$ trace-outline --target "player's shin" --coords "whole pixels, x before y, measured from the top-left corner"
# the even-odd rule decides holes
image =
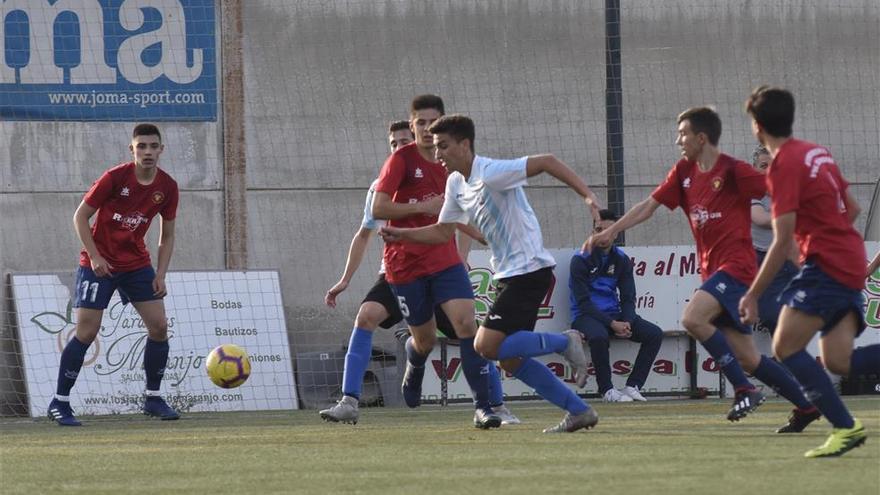
[[[149,392],[158,392],[160,388],[162,379],[166,368],[169,351],[169,344],[167,340],[163,341],[157,341],[147,338],[144,353],[144,367],[146,378],[146,390]]]
[[[460,339],[460,350],[463,370],[467,381],[472,391],[476,409],[488,408],[490,404],[489,379],[489,367],[494,365],[476,353],[473,346],[474,342],[474,338]]]
[[[61,354],[56,392],[57,396],[65,397],[69,396],[70,391],[74,385],[83,364],[85,355],[90,345],[80,342],[75,335],[70,340]]]

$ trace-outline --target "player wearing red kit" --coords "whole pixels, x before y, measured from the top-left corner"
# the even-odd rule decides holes
[[[69,394],[80,372],[87,349],[95,339],[100,328],[103,314],[114,292],[118,290],[123,303],[132,303],[147,328],[143,364],[147,380],[143,413],[166,420],[178,419],[178,415],[162,398],[159,391],[169,352],[165,307],[162,299],[166,294],[165,278],[173,250],[175,221],[178,202],[178,186],[169,174],[158,168],[159,158],[164,149],[159,129],[151,124],[139,124],[134,128],[130,148],[134,161],[114,167],[104,173],[92,186],[77,209],[74,218],[75,230],[83,246],[73,294],[77,314],[76,333],[61,354],[56,394],[48,408],[48,416],[62,426],[80,426],[69,403]],[[143,238],[156,214],[161,217],[157,269],[153,269]],[[93,227],[89,228],[89,219],[97,213]]]
[[[880,343],[853,350],[854,339],[864,330],[863,295],[866,256],[863,239],[852,225],[860,210],[829,151],[824,147],[791,137],[795,108],[794,96],[788,90],[763,86],[752,93],[746,103],[747,113],[751,116],[754,136],[771,152],[773,159],[767,174],[767,183],[772,202],[774,239],[757,277],[740,302],[740,311],[745,321],[754,321],[757,317],[757,301],[784,263],[793,238],[798,242],[802,269],[778,297],[783,304],[773,341],[773,353],[791,370],[801,383],[807,395],[834,427],[825,444],[805,453],[806,458],[838,456],[866,442],[866,433],[860,421],[852,417],[823,369],[805,349],[817,332],[821,332],[820,345],[822,362],[829,371],[840,375],[880,373]]]
[[[702,344],[713,357],[736,390],[734,401],[727,415],[728,420],[737,421],[758,407],[764,400],[764,395],[747,380],[744,370],[770,386],[796,405],[800,414],[779,429],[779,433],[799,432],[818,417],[813,407],[800,390],[800,386],[784,368],[758,351],[751,334],[752,329],[740,321],[737,304],[755,275],[756,261],[751,239],[751,199],[762,197],[766,190],[763,176],[748,164],[721,153],[717,147],[721,133],[721,122],[716,112],[708,107],[690,108],[678,116],[678,143],[683,156],[653,193],[607,229],[591,237],[589,244],[608,244],[621,232],[650,218],[661,204],[671,209],[681,208],[687,216],[695,239],[700,260],[703,283],[685,308],[681,321],[688,333]]]

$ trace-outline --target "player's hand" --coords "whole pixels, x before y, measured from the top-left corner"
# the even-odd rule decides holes
[[[153,295],[157,297],[163,297],[167,295],[167,289],[164,276],[157,276],[153,279],[152,286],[154,292]]]
[[[742,323],[749,325],[756,323],[758,319],[757,297],[750,291],[747,291],[745,295],[741,299],[739,303],[739,313]]]
[[[590,213],[594,222],[597,223],[601,220],[599,212],[600,212],[601,208],[596,199],[595,196],[591,195],[584,198],[584,200],[590,210]]]
[[[630,324],[627,322],[618,321],[614,320],[616,321],[612,321],[610,325],[612,330],[617,337],[624,338],[630,338],[632,334]]]
[[[326,305],[332,308],[336,308],[336,299],[338,295],[347,289],[349,282],[343,280],[339,280],[333,287],[329,289],[325,295],[324,301]]]
[[[606,229],[599,233],[592,234],[586,241],[582,247],[585,252],[592,252],[593,248],[597,245],[606,245],[611,243],[617,235],[611,233],[610,229]]]
[[[401,240],[400,228],[395,227],[385,226],[379,229],[378,235],[382,238],[384,242],[389,243],[397,242]]]
[[[112,274],[113,266],[109,264],[109,262],[101,256],[99,255],[94,257],[90,257],[91,263],[91,267],[96,276],[101,277],[107,277]]]
[[[434,196],[427,200],[418,203],[422,209],[422,212],[427,215],[434,216],[438,216],[444,202],[444,198],[441,194],[440,196]]]

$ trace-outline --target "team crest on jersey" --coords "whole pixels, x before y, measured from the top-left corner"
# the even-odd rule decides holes
[[[713,190],[717,192],[718,191],[723,187],[724,182],[723,178],[719,177],[714,177],[711,181],[711,185]]]
[[[415,178],[423,178],[424,176],[423,172],[421,168],[417,167],[415,170],[414,175]]]
[[[121,191],[120,192],[120,196],[128,197],[130,195],[130,191],[128,187],[123,187]]]
[[[161,191],[157,191],[153,193],[151,198],[154,204],[161,204],[165,199],[164,192],[163,194]]]

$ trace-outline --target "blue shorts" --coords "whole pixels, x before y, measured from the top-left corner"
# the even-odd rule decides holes
[[[793,308],[822,318],[824,322],[821,332],[823,336],[828,332],[843,318],[851,311],[855,313],[857,318],[857,337],[865,330],[864,305],[864,299],[862,291],[844,286],[826,274],[812,262],[808,261],[780,294],[779,298],[782,303]]]
[[[118,290],[123,304],[161,299],[154,295],[152,284],[155,278],[155,271],[151,265],[131,272],[114,273],[107,277],[97,277],[91,268],[80,266],[77,270],[76,275],[74,307],[103,310],[107,307],[114,291]]]
[[[744,334],[752,334],[752,326],[743,324],[739,316],[739,302],[749,287],[723,271],[717,271],[703,283],[700,289],[710,294],[718,301],[722,308],[722,313],[711,322],[720,328],[733,328]]]
[[[474,294],[468,273],[463,264],[459,263],[441,271],[418,279],[408,284],[391,284],[392,289],[399,302],[401,311],[408,324],[412,326],[422,325],[431,319],[434,315],[434,307],[452,299],[474,299]]]

